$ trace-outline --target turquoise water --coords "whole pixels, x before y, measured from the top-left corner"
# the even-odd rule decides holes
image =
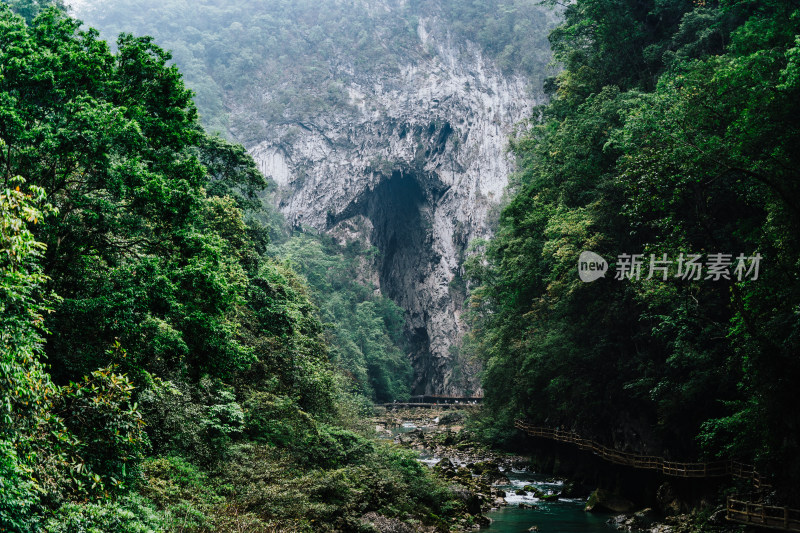
[[[516,495],[514,491],[528,485],[533,485],[547,493],[560,492],[562,482],[548,479],[526,471],[514,471],[504,471],[510,482],[499,487],[507,492],[506,500],[510,505],[488,513],[493,522],[488,528],[479,529],[480,533],[527,533],[532,526],[536,526],[539,533],[612,533],[616,530],[605,523],[610,515],[584,513],[585,499],[564,499],[552,502],[541,502],[530,493],[524,496]],[[391,433],[382,438],[392,438],[399,434],[417,430],[417,425],[406,421],[401,427],[392,428]],[[441,459],[424,453],[420,457],[421,461],[431,466]],[[520,503],[535,506],[534,509],[518,507]]]
[[[609,516],[584,513],[585,499],[566,499],[553,502],[541,502],[532,495],[520,496],[513,493],[529,483],[548,493],[559,492],[562,482],[548,481],[539,476],[525,472],[512,471],[506,473],[512,483],[500,486],[507,492],[508,506],[487,514],[493,521],[491,526],[479,531],[490,533],[525,533],[533,526],[538,526],[538,533],[611,533],[615,530],[605,523]],[[536,509],[520,509],[520,503],[536,506]]]
[[[613,529],[604,522],[609,517],[592,515],[583,511],[584,502],[564,502],[560,501],[540,505],[539,509],[521,509],[514,504],[487,515],[494,521],[488,528],[481,529],[480,532],[499,533],[526,533],[531,526],[537,526],[539,533],[613,533]]]

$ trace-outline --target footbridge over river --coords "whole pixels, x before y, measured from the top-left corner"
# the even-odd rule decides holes
[[[479,406],[483,402],[483,397],[465,396],[424,395],[416,395],[410,397],[408,401],[385,403],[381,405],[387,408],[440,408],[451,409],[474,408]]]

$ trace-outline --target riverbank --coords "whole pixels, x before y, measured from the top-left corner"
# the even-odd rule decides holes
[[[608,490],[599,490],[586,473],[572,477],[562,473],[569,471],[567,461],[556,455],[544,461],[541,456],[512,454],[492,449],[476,440],[469,430],[464,430],[470,413],[461,411],[429,409],[379,409],[374,420],[376,431],[380,437],[393,440],[397,445],[420,452],[420,460],[430,466],[437,475],[449,482],[466,504],[469,514],[453,525],[463,531],[480,528],[491,533],[514,533],[528,531],[574,532],[619,531],[662,533],[694,533],[707,532],[724,533],[740,530],[726,523],[723,510],[705,501],[704,511],[693,510],[665,489],[660,496],[667,501],[667,511],[637,504]]]

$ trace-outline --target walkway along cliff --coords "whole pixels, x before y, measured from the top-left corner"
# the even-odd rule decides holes
[[[731,460],[707,462],[686,462],[670,461],[658,456],[643,455],[620,451],[582,437],[574,432],[533,425],[517,419],[513,425],[531,437],[542,438],[575,445],[581,450],[588,451],[608,462],[638,469],[653,470],[665,476],[688,478],[710,478],[730,476],[751,481],[756,492],[741,496],[727,496],[726,517],[728,521],[788,531],[800,531],[800,510],[777,506],[768,505],[759,501],[772,488],[754,466]]]

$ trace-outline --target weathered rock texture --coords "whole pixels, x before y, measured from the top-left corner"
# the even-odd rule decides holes
[[[366,228],[364,238],[381,251],[376,270],[381,291],[408,311],[407,325],[413,348],[412,357],[416,376],[415,391],[421,393],[449,393],[476,392],[474,365],[459,360],[454,349],[465,331],[461,317],[464,298],[460,267],[469,241],[490,236],[489,220],[501,197],[513,164],[505,149],[516,124],[528,116],[535,101],[522,77],[507,77],[472,44],[454,42],[436,19],[420,19],[418,34],[421,53],[401,66],[399,74],[389,78],[353,73],[345,89],[349,95],[349,109],[319,118],[276,127],[270,139],[248,147],[261,169],[283,187],[278,206],[292,224],[335,233],[345,221],[363,219],[357,227]],[[248,109],[234,110],[232,123],[237,123],[236,112],[249,113]]]

